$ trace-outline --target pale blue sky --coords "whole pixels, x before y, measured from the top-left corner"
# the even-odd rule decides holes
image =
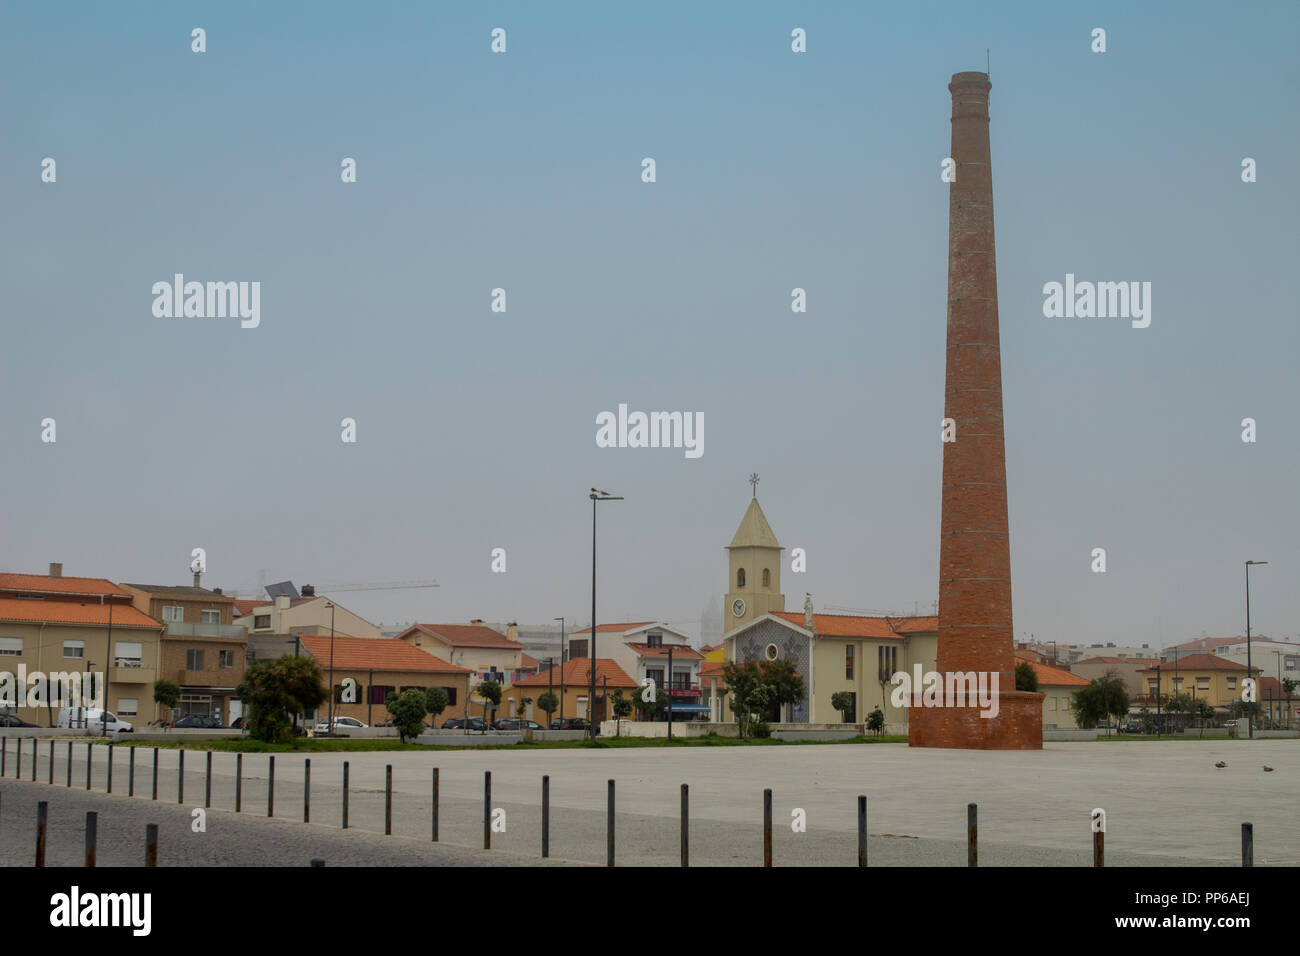
[[[438,579],[441,590],[349,594],[346,605],[376,620],[583,620],[590,614],[590,485],[627,497],[601,508],[600,619],[691,621],[726,584],[725,551],[760,472],[760,499],[782,544],[808,550],[808,574],[782,576],[788,603],[925,611],[937,593],[947,231],[948,77],[992,62],[992,133],[1016,632],[1049,640],[1156,644],[1244,630],[1242,561],[1270,560],[1251,576],[1254,630],[1300,637],[1296,235],[1300,8],[1295,4],[836,4],[429,4],[143,4],[3,7],[0,13],[0,253],[5,299],[0,425],[4,456],[0,567],[182,584],[192,547],[207,548],[210,585],[251,590],[260,576],[306,583]],[[261,281],[262,324],[153,318],[151,286],[178,271],[191,279]],[[1041,287],[1065,277],[1152,282],[1153,323],[1043,318]],[[618,407],[703,412],[706,454],[595,447],[595,415]],[[358,159],[359,183],[339,182],[342,157]],[[358,420],[358,444],[339,442],[340,419]],[[508,30],[508,53],[489,53],[490,29]],[[490,289],[507,288],[508,313],[489,312]],[[808,314],[790,313],[792,287],[808,290]],[[507,548],[507,574],[489,572],[491,548]],[[57,419],[58,444],[41,444],[39,421]],[[1108,573],[1089,572],[1092,548],[1108,549]],[[40,183],[42,157],[58,160],[58,183]],[[641,157],[657,159],[658,183],[640,182]],[[207,29],[208,53],[190,53],[192,27]],[[1240,182],[1243,156],[1258,160],[1259,182]],[[793,27],[807,29],[808,54],[790,53]],[[1258,443],[1239,441],[1245,416],[1258,419]],[[1108,53],[1089,52],[1095,26],[1107,29]]]

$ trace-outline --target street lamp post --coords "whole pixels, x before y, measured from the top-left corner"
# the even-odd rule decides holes
[[[567,658],[565,643],[565,618],[562,616],[552,620],[559,620],[561,624],[561,683],[560,708],[559,712],[561,722],[564,718],[565,668]]]
[[[333,725],[334,681],[334,648],[335,626],[335,606],[332,601],[326,603],[331,612],[330,641],[329,686],[329,699],[327,735],[332,735]],[[373,685],[368,691],[373,695]]]
[[[667,711],[668,715],[667,720],[668,724],[667,733],[669,739],[672,739],[673,713],[673,671],[672,667],[673,663],[673,648],[670,644],[668,648],[668,661],[666,677],[667,693]]]
[[[613,496],[608,493],[592,487],[590,493],[593,509],[592,562],[592,597],[591,620],[591,639],[589,649],[589,669],[590,675],[589,698],[589,739],[594,743],[597,729],[595,722],[590,718],[594,717],[596,657],[596,636],[597,632],[596,613],[596,505],[598,501],[624,500],[621,496]]]
[[[1247,560],[1245,564],[1246,592],[1246,629],[1248,660],[1247,665],[1247,679],[1251,679],[1253,675],[1251,648],[1250,603],[1249,590],[1249,570],[1252,565],[1267,565],[1268,561],[1259,561]],[[1247,706],[1248,724],[1248,731],[1249,737],[1253,738],[1253,708]]]

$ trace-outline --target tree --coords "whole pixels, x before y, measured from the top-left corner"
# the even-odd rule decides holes
[[[427,712],[426,699],[426,691],[414,688],[410,688],[399,694],[391,692],[386,696],[385,705],[393,719],[402,742],[418,737],[425,729],[423,719]]]
[[[660,715],[666,712],[668,704],[668,698],[662,687],[656,685],[653,699],[648,701],[644,699],[645,687],[636,692],[629,704],[643,716],[650,720],[655,720]]]
[[[795,672],[793,662],[779,659],[775,661],[764,660],[726,663],[723,669],[727,692],[731,694],[731,707],[739,725],[740,736],[745,736],[753,723],[753,717],[765,718],[781,705],[798,701],[804,697],[805,687],[803,678]]]
[[[527,713],[527,706],[533,702],[533,698],[529,697],[521,697],[516,708],[516,716],[521,719],[525,718]]]
[[[879,736],[883,731],[885,720],[885,715],[878,706],[868,715],[867,723],[867,727]]]
[[[1190,715],[1194,708],[1193,702],[1191,696],[1186,693],[1179,693],[1171,696],[1165,704],[1165,709],[1171,714],[1175,715],[1186,714]]]
[[[622,689],[616,689],[611,698],[612,713],[616,719],[616,736],[621,736],[621,721],[630,715],[634,708],[633,701],[624,696]]]
[[[166,707],[169,714],[177,705],[180,699],[181,689],[177,683],[164,679],[156,680],[153,686],[153,698],[156,705],[156,714],[158,707]]]
[[[1198,698],[1194,701],[1193,710],[1193,715],[1200,720],[1200,736],[1203,736],[1205,724],[1206,720],[1213,721],[1216,715],[1214,707],[1204,698]]]
[[[449,705],[449,696],[443,687],[427,687],[424,692],[426,709],[433,719],[435,726],[440,715]]]
[[[538,706],[547,716],[547,726],[549,726],[555,712],[559,706],[559,700],[556,694],[549,691],[540,695],[537,701]]]
[[[1039,692],[1039,685],[1037,674],[1031,663],[1021,662],[1015,666],[1015,689],[1018,691]]]
[[[277,659],[255,663],[247,669],[244,679],[236,689],[236,694],[249,708],[248,722],[249,736],[265,742],[289,742],[293,736],[291,717],[318,708],[327,698],[324,677],[315,659],[286,655]]]
[[[834,710],[841,713],[843,722],[848,720],[848,712],[854,707],[854,702],[852,693],[845,691],[832,693],[831,704]]]
[[[502,695],[502,688],[500,682],[493,680],[484,680],[476,686],[480,697],[491,704],[494,712],[499,708]],[[484,718],[485,722],[489,722],[486,703]]]
[[[1071,707],[1078,725],[1082,728],[1094,728],[1098,722],[1111,716],[1122,718],[1128,714],[1130,705],[1127,690],[1117,671],[1111,669],[1105,676],[1092,680],[1087,687],[1075,693],[1071,700]]]

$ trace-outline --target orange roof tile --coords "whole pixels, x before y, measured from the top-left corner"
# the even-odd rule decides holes
[[[544,670],[517,680],[512,686],[545,687],[549,685],[571,687],[589,687],[591,671],[589,658],[579,658],[565,662],[564,667]],[[634,688],[639,686],[613,659],[596,659],[596,683],[598,687],[609,686],[619,688]],[[608,677],[608,686],[604,681]]]
[[[234,599],[234,612],[236,616],[246,616],[251,613],[256,608],[266,606],[267,602],[263,600]]]
[[[132,596],[106,579],[83,577],[66,577],[52,578],[47,575],[14,573],[0,573],[0,591],[18,592],[30,594],[42,593],[68,595],[113,595],[127,597]]]
[[[658,623],[657,621],[643,621],[639,622],[599,624],[596,629],[597,633],[607,633],[614,632],[621,633],[638,628]],[[571,632],[571,634],[586,634],[592,632],[589,626],[579,631]]]
[[[1033,669],[1041,686],[1086,686],[1090,683],[1087,679],[1059,668],[1048,666],[1018,654],[1016,658],[1017,663],[1029,663]]]
[[[398,635],[399,640],[416,631],[432,637],[452,647],[461,646],[515,650],[522,650],[524,644],[510,640],[492,628],[481,625],[453,625],[417,623]]]
[[[901,639],[905,634],[930,632],[937,629],[938,619],[934,616],[909,617],[865,616],[814,613],[814,626],[818,636],[871,638],[882,639]],[[774,612],[774,616],[788,621],[803,629],[805,622],[805,614],[793,612]]]
[[[333,639],[333,666],[336,671],[340,669],[350,670],[371,669],[375,670],[459,674],[469,673],[468,669],[444,661],[412,645],[394,638],[366,638],[335,635]],[[327,635],[299,635],[302,645],[320,664],[328,666],[331,653],[331,638]]]
[[[700,673],[700,678],[711,677],[716,677],[721,678],[723,675],[723,669],[725,665],[723,662],[707,661],[701,666]]]
[[[534,668],[534,669],[540,666],[540,662],[526,653],[521,653],[521,667]]]
[[[1247,671],[1247,666],[1213,654],[1193,654],[1178,658],[1176,666],[1172,660],[1160,666],[1162,672],[1173,673],[1177,670],[1212,670]],[[1156,669],[1155,665],[1140,669],[1144,672],[1150,672]],[[1260,667],[1255,667],[1254,671],[1259,671]]]
[[[0,621],[45,622],[63,624],[107,625],[111,622],[114,627],[162,628],[162,624],[128,604],[115,603],[81,602],[74,600],[38,600],[18,598],[0,597]]]

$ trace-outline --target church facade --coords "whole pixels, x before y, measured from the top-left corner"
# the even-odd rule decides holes
[[[907,733],[907,709],[891,705],[892,676],[899,671],[911,673],[918,663],[927,672],[935,669],[937,645],[937,618],[932,616],[872,616],[814,613],[811,595],[806,595],[803,612],[787,612],[781,586],[781,547],[757,500],[755,493],[728,548],[729,582],[724,614],[724,661],[789,660],[804,679],[805,695],[801,700],[781,706],[778,722],[810,724],[864,724],[869,713],[878,706],[885,715],[886,733]],[[726,698],[713,704],[714,720],[733,720]],[[852,704],[846,712],[836,711],[830,701],[837,692],[846,692]]]

